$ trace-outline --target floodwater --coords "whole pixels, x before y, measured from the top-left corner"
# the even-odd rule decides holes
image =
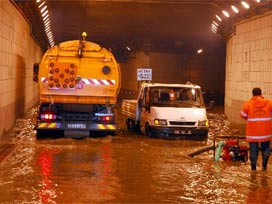
[[[67,138],[36,140],[34,128],[34,115],[33,110],[18,120],[12,132],[8,135],[9,139],[2,146],[0,154],[0,203],[48,203],[52,204],[65,203],[171,203],[198,203],[217,204],[230,203],[235,204],[246,203],[250,204],[265,203],[272,203],[272,184],[271,175],[272,167],[270,162],[266,173],[260,170],[260,160],[256,172],[251,172],[249,163],[220,161],[216,163],[213,160],[213,150],[192,157],[187,155],[206,146],[212,145],[214,136],[234,134],[235,130],[231,130],[227,121],[221,111],[209,111],[210,129],[208,141],[172,140],[168,140],[148,138],[141,134],[129,133],[125,126],[125,117],[118,113],[118,133],[115,137],[110,136],[95,138],[90,138],[79,140]]]

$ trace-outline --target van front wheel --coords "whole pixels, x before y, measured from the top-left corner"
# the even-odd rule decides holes
[[[145,135],[149,137],[152,137],[152,133],[151,132],[149,123],[147,122],[145,125]]]

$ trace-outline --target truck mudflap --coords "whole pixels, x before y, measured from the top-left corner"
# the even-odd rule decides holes
[[[208,135],[208,128],[203,127],[199,128],[195,127],[191,128],[185,127],[168,127],[150,126],[149,129],[150,136],[156,138],[175,139],[181,139],[179,138],[190,139],[207,139]]]
[[[37,122],[36,130],[77,130],[102,131],[116,131],[116,124],[112,124],[94,123],[77,122],[79,121],[75,122]]]

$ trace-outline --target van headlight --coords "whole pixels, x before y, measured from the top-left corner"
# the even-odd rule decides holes
[[[204,126],[208,127],[209,123],[208,125],[208,120],[204,120],[202,121],[198,121],[198,126]]]
[[[157,125],[167,125],[167,120],[163,119],[154,119],[154,124]]]

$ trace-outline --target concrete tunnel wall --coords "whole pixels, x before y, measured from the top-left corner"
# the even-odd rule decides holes
[[[30,26],[19,11],[14,6],[10,1],[0,1],[0,68],[0,138],[11,129],[16,119],[32,107],[38,102],[38,84],[33,82],[33,76],[32,72],[34,63],[39,62],[42,56],[42,52],[40,48],[30,35]]]
[[[191,55],[193,56],[178,54],[154,53],[155,52],[146,53],[139,51],[133,54],[126,63],[121,63],[121,76],[122,74],[121,90],[119,99],[125,98],[130,99],[136,98],[138,89],[140,84],[137,80],[137,68],[152,68],[152,82],[165,83],[185,83],[188,81],[201,86],[203,91],[217,91],[223,95],[225,87],[225,61],[224,57],[213,56],[205,55]]]
[[[262,88],[263,96],[272,101],[272,12],[269,12],[262,15],[243,21],[236,25],[236,32],[229,38],[227,42],[226,65],[225,96],[225,114],[230,121],[232,126],[239,129],[243,132],[245,131],[245,122],[239,116],[240,111],[244,102],[252,97],[252,88],[257,87]]]

